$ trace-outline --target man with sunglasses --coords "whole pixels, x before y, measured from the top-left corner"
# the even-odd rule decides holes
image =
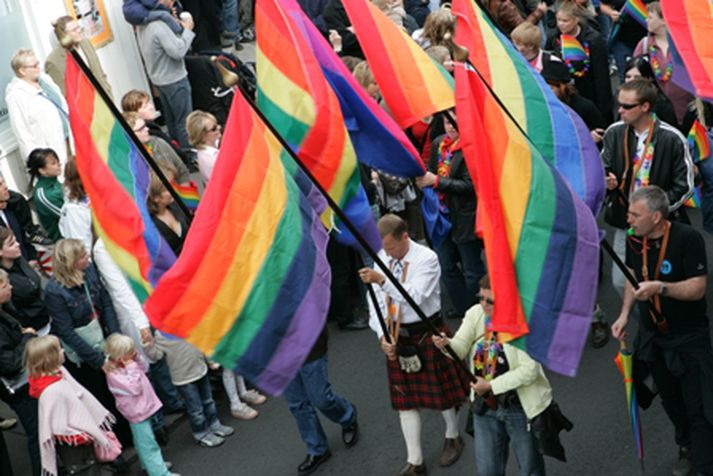
[[[610,126],[603,137],[601,159],[605,170],[607,193],[605,201],[605,221],[616,229],[613,247],[619,256],[624,260],[629,197],[633,192],[645,186],[656,185],[665,191],[670,203],[669,214],[673,220],[688,221],[682,206],[693,191],[693,166],[686,138],[674,127],[656,118],[652,111],[657,97],[656,87],[649,79],[637,78],[620,86],[618,94],[620,121]],[[614,266],[612,280],[618,292],[622,295],[624,287],[624,275]]]

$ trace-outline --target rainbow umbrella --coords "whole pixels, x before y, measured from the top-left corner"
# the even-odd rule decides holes
[[[631,351],[627,349],[626,343],[623,339],[620,343],[620,351],[614,359],[616,365],[624,380],[627,400],[627,404],[632,431],[635,443],[635,448],[641,465],[642,473],[644,470],[644,452],[642,432],[636,395],[633,380],[633,355]]]

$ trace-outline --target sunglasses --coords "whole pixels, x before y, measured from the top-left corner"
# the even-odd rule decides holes
[[[481,294],[477,294],[476,297],[479,302],[484,302],[490,305],[494,305],[494,300],[490,298],[488,298]]]
[[[205,130],[208,132],[214,132],[220,129],[221,126],[219,124],[215,124],[212,128],[208,129]]]
[[[640,103],[630,104],[621,103],[620,102],[619,107],[625,110],[630,110],[641,105]]]

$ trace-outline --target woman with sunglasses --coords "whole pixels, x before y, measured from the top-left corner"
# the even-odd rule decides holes
[[[221,127],[216,118],[213,114],[200,110],[196,110],[189,114],[186,120],[186,128],[188,132],[190,144],[197,149],[197,155],[198,167],[202,178],[205,184],[209,180],[218,155],[221,137]]]
[[[470,383],[475,439],[475,454],[477,471],[479,476],[504,476],[507,465],[509,441],[518,463],[520,475],[539,476],[545,474],[545,463],[534,436],[529,430],[529,422],[547,409],[552,402],[552,390],[540,364],[536,362],[525,352],[509,344],[498,343],[497,332],[487,330],[495,302],[488,275],[484,275],[480,282],[479,303],[468,310],[459,329],[451,339],[443,335],[433,335],[434,345],[442,350],[449,344],[460,358],[468,357],[471,369],[477,380]]]

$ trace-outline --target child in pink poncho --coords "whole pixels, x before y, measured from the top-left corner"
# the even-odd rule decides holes
[[[62,365],[64,361],[64,354],[58,338],[52,335],[33,338],[27,344],[25,351],[25,361],[29,375],[29,395],[38,399],[38,427],[42,472],[43,476],[54,476],[58,474],[57,465],[57,456],[70,474],[80,471],[89,476],[98,476],[100,472],[100,464],[94,456],[94,445],[109,447],[111,444],[106,435],[115,419],[88,390],[78,383]]]
[[[107,381],[109,389],[115,397],[117,409],[129,421],[135,448],[142,466],[149,476],[180,476],[170,472],[167,464],[164,460],[159,446],[155,438],[150,419],[163,406],[146,376],[148,366],[136,351],[133,339],[125,335],[119,334],[112,334],[106,341],[105,351],[108,357],[104,368],[107,373]]]

